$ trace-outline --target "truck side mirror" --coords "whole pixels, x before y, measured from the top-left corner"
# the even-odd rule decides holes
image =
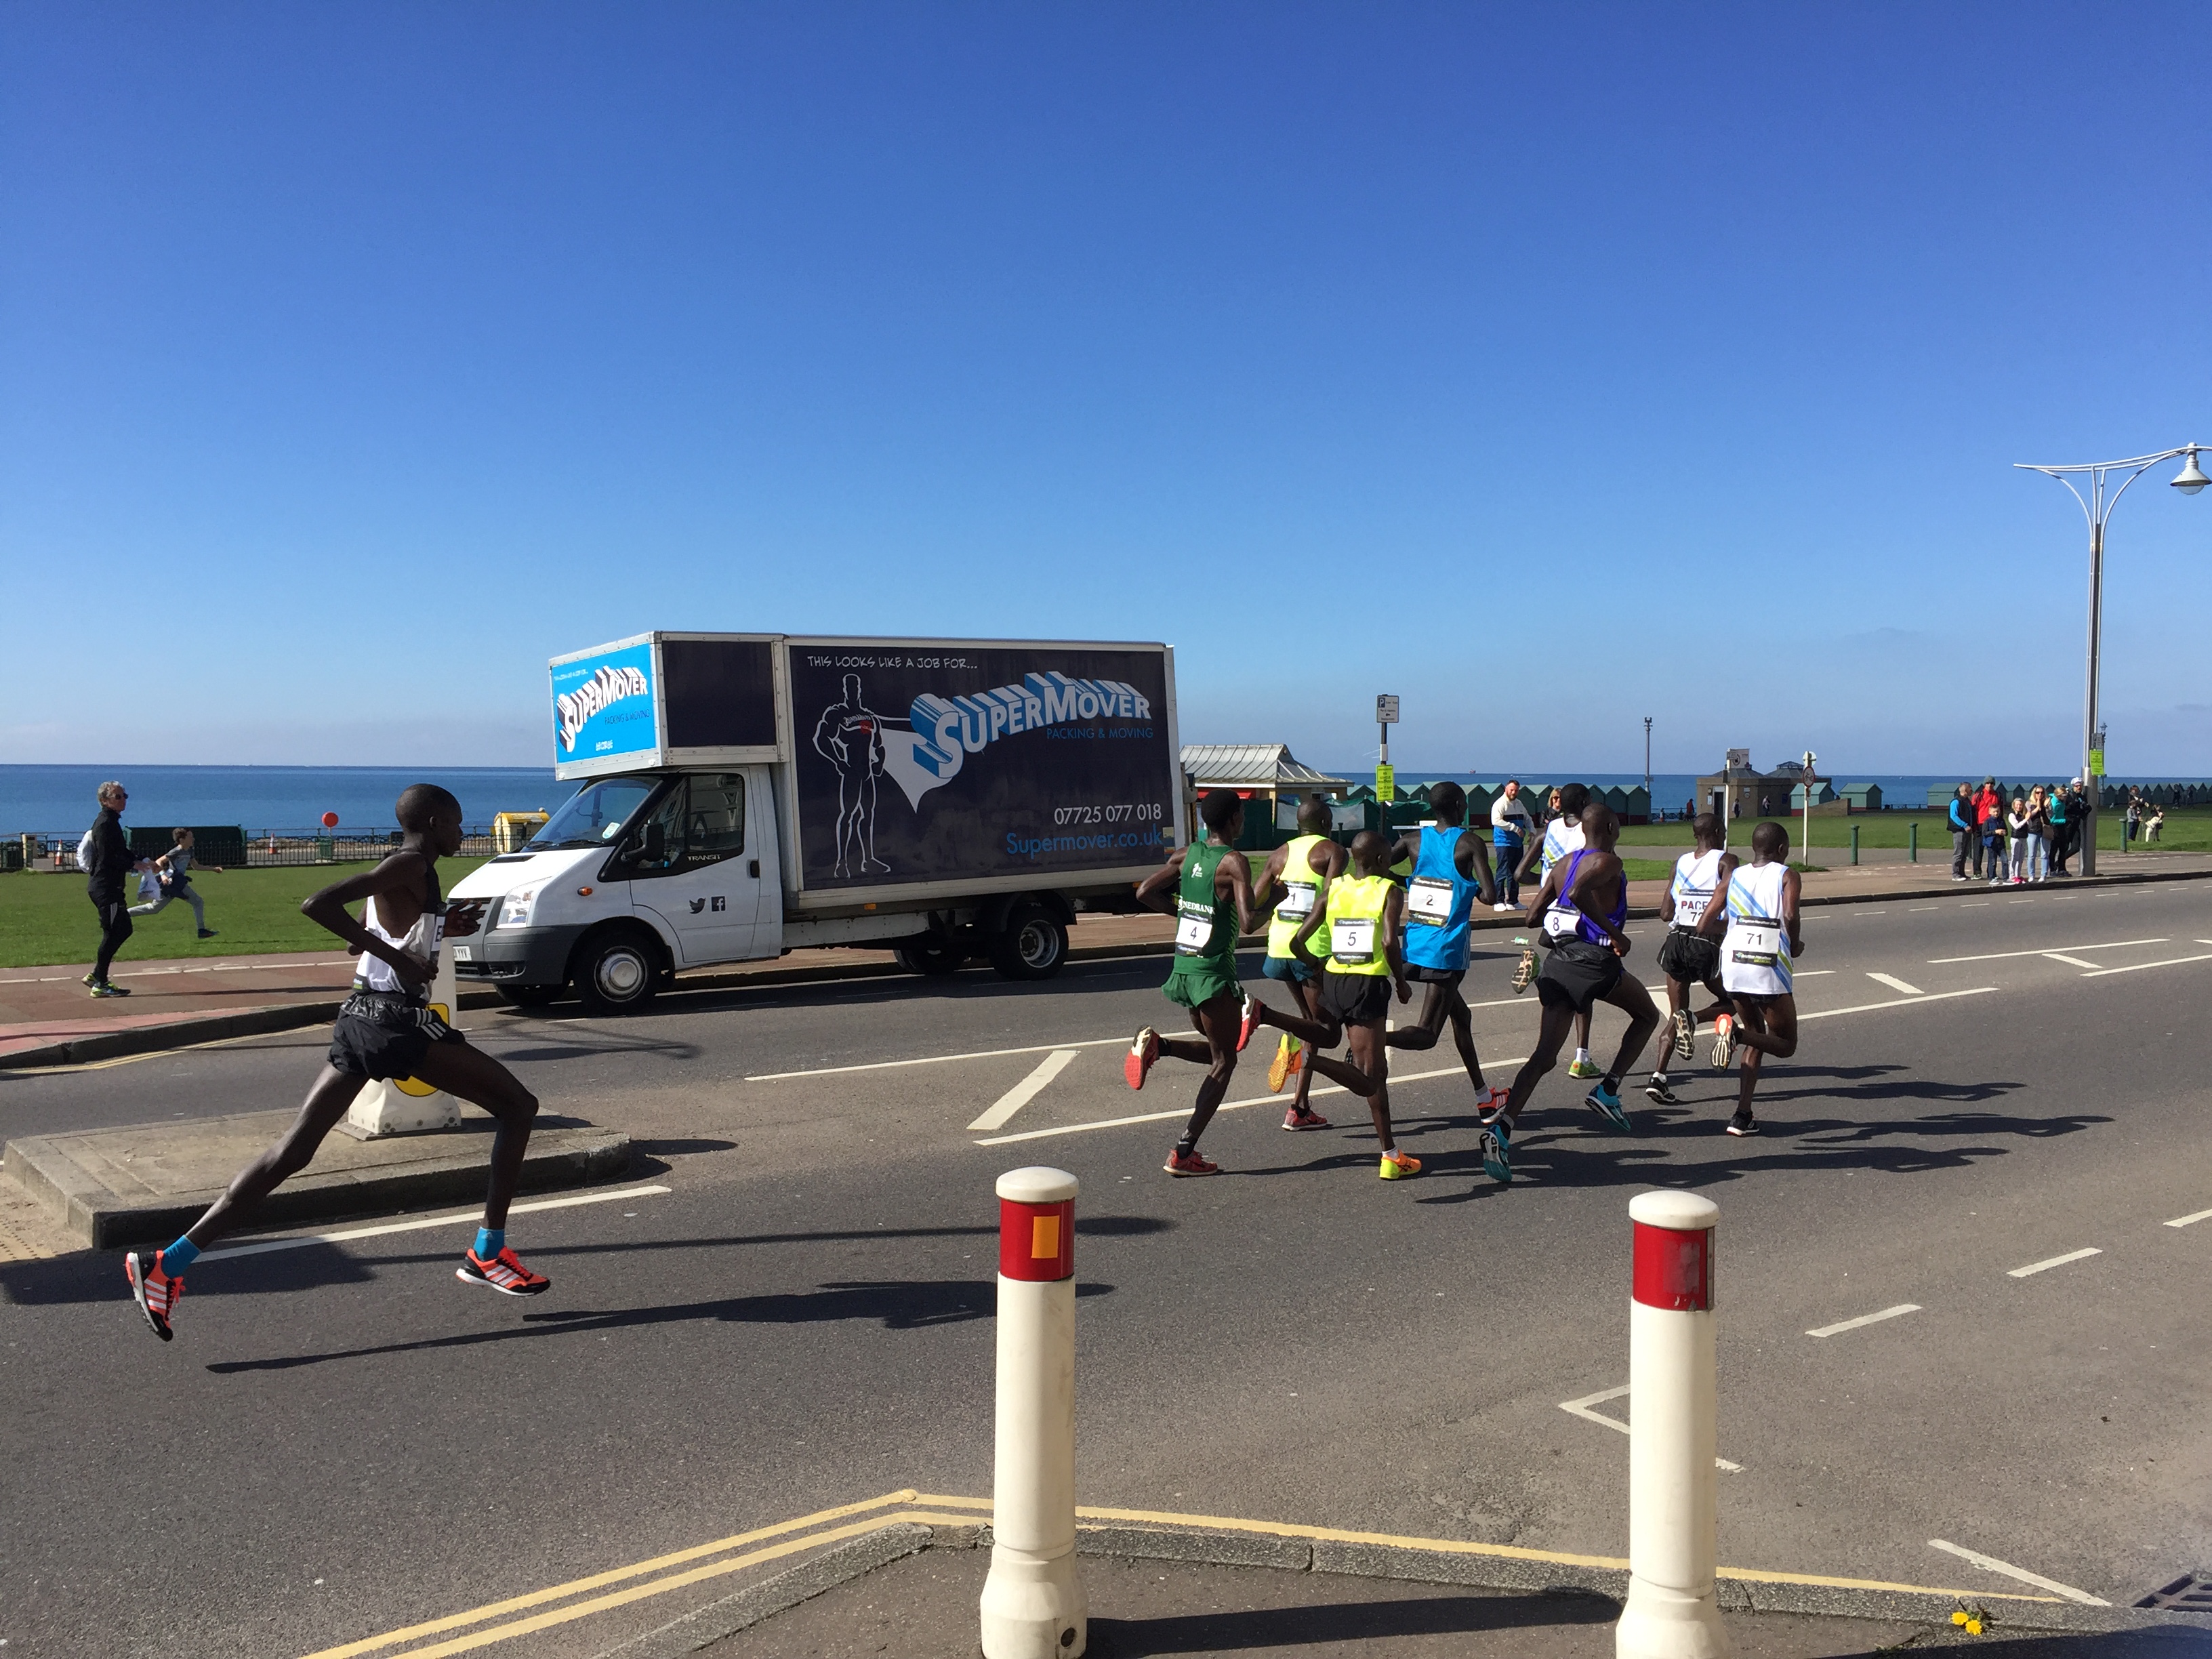
[[[666,856],[665,836],[664,827],[657,821],[647,823],[643,829],[641,861],[649,864],[665,863]]]

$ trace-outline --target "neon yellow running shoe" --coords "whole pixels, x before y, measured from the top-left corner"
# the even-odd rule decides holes
[[[1571,1078],[1580,1079],[1600,1078],[1605,1075],[1603,1069],[1596,1065],[1595,1061],[1578,1059],[1571,1062],[1568,1069],[1568,1074]]]
[[[1304,1065],[1302,1041],[1285,1032],[1281,1037],[1267,1073],[1268,1086],[1271,1093],[1280,1093],[1289,1080],[1296,1076]]]
[[[1421,1161],[1399,1148],[1382,1154],[1378,1173],[1382,1180],[1394,1180],[1407,1178],[1419,1175],[1422,1168]]]

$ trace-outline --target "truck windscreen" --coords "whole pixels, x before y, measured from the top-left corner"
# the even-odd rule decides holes
[[[536,852],[597,846],[611,842],[662,781],[654,777],[620,776],[592,782],[553,813],[546,823],[527,844],[526,851]]]

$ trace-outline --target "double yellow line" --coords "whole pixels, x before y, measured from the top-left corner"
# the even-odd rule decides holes
[[[902,1490],[862,1502],[842,1505],[309,1655],[304,1659],[362,1659],[428,1638],[463,1632],[392,1659],[428,1659],[468,1652],[900,1522],[939,1526],[976,1525],[990,1518],[991,1501]],[[1122,1522],[1376,1546],[1566,1566],[1627,1571],[1626,1559],[1454,1540],[1433,1539],[1215,1516],[1114,1508],[1078,1507],[1078,1521],[1093,1525]],[[2054,1602],[2052,1596],[2006,1595],[1811,1574],[1722,1567],[1718,1577],[1739,1581],[2004,1601]]]

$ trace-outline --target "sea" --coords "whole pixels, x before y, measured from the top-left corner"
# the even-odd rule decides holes
[[[438,768],[0,765],[0,837],[27,832],[76,836],[97,816],[96,792],[101,781],[119,781],[129,792],[125,823],[139,828],[237,824],[249,834],[307,834],[320,828],[324,813],[335,812],[342,832],[379,834],[395,827],[393,806],[400,792],[416,781],[441,785],[459,799],[467,826],[489,828],[496,811],[547,810],[574,793],[575,783],[561,784],[549,768]]]

